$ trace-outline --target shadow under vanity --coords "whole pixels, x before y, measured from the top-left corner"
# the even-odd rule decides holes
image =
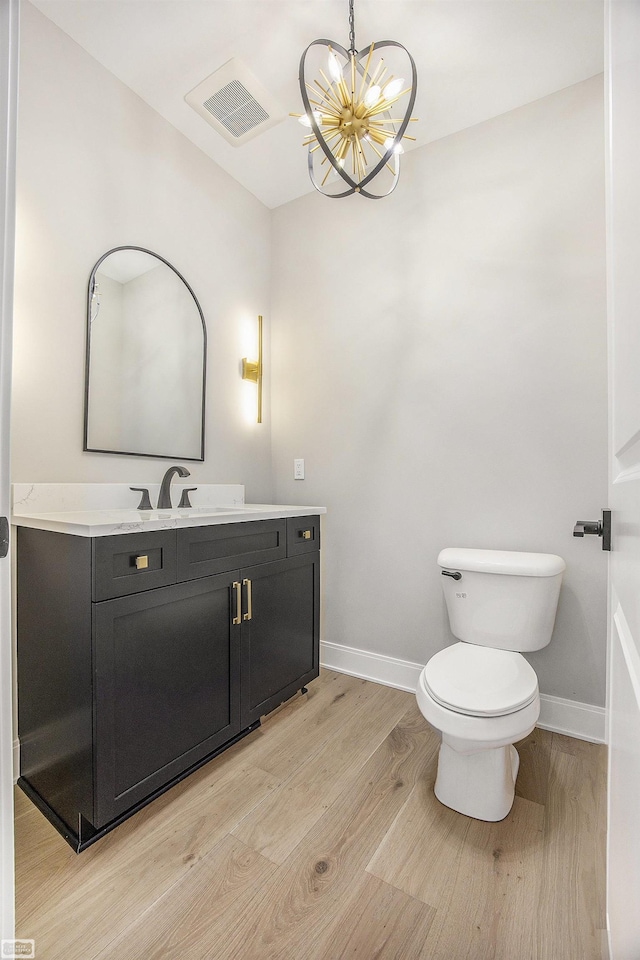
[[[235,503],[160,511],[110,510],[53,510],[32,491],[14,511],[17,542],[18,705],[21,771],[19,785],[78,853],[184,777],[259,726],[259,720],[319,674],[319,515],[324,508],[258,506]]]

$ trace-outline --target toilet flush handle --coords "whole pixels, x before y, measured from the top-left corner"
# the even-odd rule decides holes
[[[460,580],[462,578],[462,574],[459,571],[453,572],[445,570],[442,570],[442,576],[448,576],[456,580]]]

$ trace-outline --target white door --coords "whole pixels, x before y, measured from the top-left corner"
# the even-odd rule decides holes
[[[13,299],[15,196],[15,142],[17,99],[17,81],[19,0],[0,0],[0,516],[8,519],[10,510],[9,447],[12,307]],[[10,940],[14,935],[14,855],[13,830],[12,722],[10,556],[0,557],[0,938]]]
[[[609,717],[609,810],[607,866],[608,880],[607,902],[611,960],[638,960],[640,953],[640,465],[640,0],[608,0],[606,7],[608,68],[607,220],[610,377],[610,502],[613,523],[610,562],[610,629],[608,693]]]

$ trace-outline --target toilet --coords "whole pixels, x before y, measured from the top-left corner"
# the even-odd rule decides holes
[[[557,555],[476,549],[448,548],[440,551],[438,562],[451,629],[458,642],[434,654],[420,674],[416,695],[420,712],[442,735],[434,793],[441,803],[467,816],[484,821],[498,821],[507,816],[513,804],[519,757],[513,744],[530,734],[539,718],[540,704],[537,674],[521,653],[541,649],[550,643],[565,562]]]

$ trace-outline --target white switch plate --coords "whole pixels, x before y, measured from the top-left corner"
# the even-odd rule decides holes
[[[304,466],[304,459],[294,459],[294,479],[299,480],[303,480],[305,475]]]

